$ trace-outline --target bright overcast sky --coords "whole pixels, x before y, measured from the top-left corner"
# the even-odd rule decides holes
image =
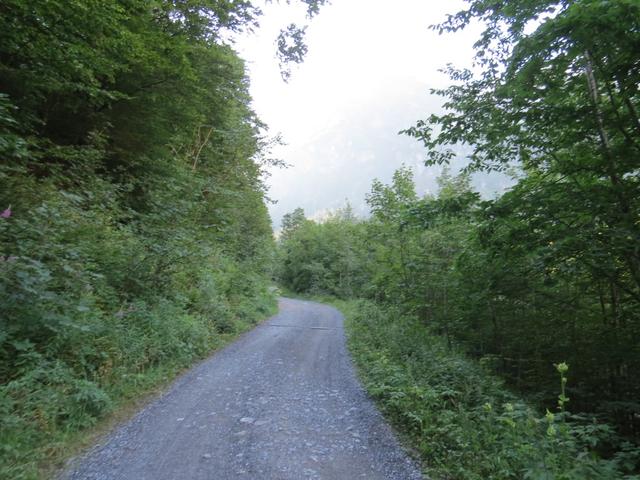
[[[307,33],[308,54],[303,64],[295,68],[288,84],[281,80],[275,53],[275,40],[281,27],[293,22],[305,23],[304,10],[301,6],[270,4],[265,7],[260,29],[252,35],[238,40],[236,47],[248,66],[255,109],[261,119],[269,125],[272,134],[281,133],[287,145],[277,150],[277,155],[292,166],[287,169],[273,171],[268,181],[271,199],[278,201],[269,208],[277,230],[282,215],[299,206],[312,218],[350,202],[359,213],[366,213],[364,197],[375,177],[387,183],[395,170],[404,164],[417,167],[416,179],[420,192],[433,191],[438,170],[421,168],[425,153],[414,140],[396,133],[437,110],[442,100],[429,96],[429,88],[445,86],[448,79],[437,70],[450,63],[460,66],[470,66],[473,43],[477,37],[478,30],[440,36],[427,28],[462,8],[463,2],[456,0],[333,0],[310,23]]]

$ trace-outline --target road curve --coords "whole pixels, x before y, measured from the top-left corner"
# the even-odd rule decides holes
[[[67,480],[225,480],[230,479],[277,480],[324,479],[330,480],[377,479],[417,480],[422,478],[419,469],[400,447],[395,437],[358,382],[345,346],[342,315],[334,308],[311,302],[281,298],[279,313],[179,378],[163,395],[114,432],[85,456],[74,460],[61,478]]]

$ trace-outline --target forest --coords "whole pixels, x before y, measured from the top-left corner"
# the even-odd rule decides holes
[[[452,86],[435,92],[445,98],[446,113],[432,115],[402,132],[424,143],[430,165],[446,165],[455,155],[456,145],[471,148],[466,169],[457,176],[445,168],[436,195],[417,196],[410,168],[398,168],[390,184],[374,181],[367,199],[370,217],[357,219],[348,205],[322,221],[311,221],[300,208],[285,216],[278,244],[280,282],[292,292],[363,300],[338,304],[350,311],[350,343],[368,388],[433,468],[448,478],[635,478],[639,468],[640,402],[640,121],[637,110],[640,103],[640,4],[632,1],[545,1],[477,2],[433,28],[452,33],[480,18],[485,28],[476,48],[475,71],[447,67]],[[484,199],[471,188],[471,174],[484,171],[511,172],[516,184],[498,198]]]
[[[286,216],[275,240],[267,208],[266,171],[280,163],[269,154],[273,139],[252,109],[246,67],[227,38],[257,27],[261,13],[255,1],[3,0],[0,13],[0,478],[39,479],[50,475],[94,427],[133,400],[164,385],[182,371],[275,311],[274,280],[294,294],[327,296],[345,311],[349,345],[368,391],[423,459],[431,476],[446,479],[640,479],[640,79],[640,4],[635,0],[560,0],[466,1],[468,7],[433,28],[451,34],[477,21],[484,25],[471,71],[447,67],[452,86],[436,91],[445,101],[445,113],[430,115],[402,132],[424,144],[428,165],[446,165],[464,145],[470,152],[464,172],[442,171],[437,194],[418,196],[410,168],[400,167],[389,184],[374,180],[367,200],[371,216],[357,219],[348,205],[321,222],[309,220],[300,208]],[[473,172],[510,171],[516,185],[498,198],[483,198],[470,186]],[[276,42],[284,79],[291,76],[286,64],[304,61],[303,29],[291,24]],[[301,0],[311,18],[326,0]]]
[[[268,286],[273,237],[265,200],[264,171],[270,164],[267,130],[251,109],[244,63],[222,37],[253,27],[260,12],[251,2],[111,0],[32,1],[8,0],[0,3],[0,322],[0,478],[35,478],[66,454],[75,437],[115,409],[160,384],[276,309]]]

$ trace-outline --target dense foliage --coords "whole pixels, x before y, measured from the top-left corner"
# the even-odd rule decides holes
[[[273,242],[261,177],[268,145],[263,127],[251,110],[243,62],[223,39],[254,25],[259,11],[251,2],[114,0],[4,0],[0,5],[0,311],[0,478],[33,478],[42,462],[65,448],[64,438],[90,425],[124,397],[135,394],[202,356],[231,334],[247,327],[275,306],[266,286]],[[323,2],[307,1],[311,14]]]
[[[448,160],[446,146],[460,142],[471,145],[470,169],[500,169],[511,163],[522,170],[522,178],[511,192],[484,208],[478,232],[484,258],[468,254],[460,264],[475,284],[477,326],[471,340],[477,353],[497,353],[504,369],[525,387],[542,383],[545,359],[563,356],[573,362],[580,389],[574,397],[577,407],[597,411],[613,419],[626,434],[638,435],[640,431],[640,377],[636,373],[640,365],[640,130],[639,104],[640,3],[633,1],[566,0],[562,1],[522,0],[502,3],[476,1],[439,27],[441,31],[457,31],[475,18],[483,19],[486,29],[476,46],[478,74],[450,69],[455,85],[438,93],[447,97],[448,114],[435,115],[409,131],[428,145],[432,164]]]
[[[562,409],[540,413],[506,389],[501,381],[475,362],[449,347],[444,337],[433,335],[419,318],[393,306],[381,307],[368,301],[348,301],[335,304],[345,313],[350,347],[365,385],[387,415],[410,441],[424,460],[431,478],[462,479],[531,479],[602,480],[639,477],[625,474],[632,467],[635,455],[632,444],[625,443],[611,459],[603,460],[586,452],[615,437],[609,425],[592,422],[583,417],[569,414]],[[556,364],[559,401],[563,407],[567,397],[562,394],[562,387],[571,371],[564,363]]]

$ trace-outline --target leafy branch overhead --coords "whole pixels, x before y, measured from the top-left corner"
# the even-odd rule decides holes
[[[290,24],[287,28],[282,30],[278,36],[277,41],[278,48],[277,53],[281,74],[284,81],[288,81],[291,76],[291,63],[298,64],[302,63],[308,51],[308,47],[304,42],[304,38],[307,27],[300,27],[294,24]]]
[[[283,80],[286,82],[291,78],[291,64],[299,64],[303,62],[308,50],[305,40],[307,25],[298,25],[293,23],[282,29],[281,30],[276,40],[277,50],[276,56],[279,61],[280,72]],[[329,0],[300,0],[301,3],[306,4],[307,8],[307,18],[311,19],[318,14],[322,6],[329,3]],[[293,3],[291,0],[287,0],[287,4]]]

